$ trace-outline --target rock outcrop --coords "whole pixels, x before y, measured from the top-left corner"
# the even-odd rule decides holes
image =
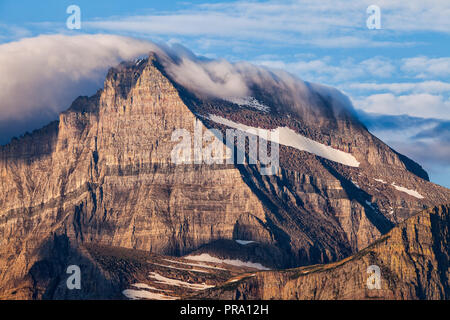
[[[450,267],[449,262],[450,252],[449,248],[450,234],[449,230],[450,222],[450,204],[439,206],[425,210],[401,223],[368,247],[349,257],[338,262],[322,265],[314,265],[290,270],[258,272],[252,277],[248,277],[236,282],[229,282],[221,286],[203,292],[196,298],[235,299],[303,299],[307,300],[320,299],[332,300],[337,299],[427,299],[442,300],[450,298]],[[375,281],[372,274],[367,272],[368,267],[373,265],[378,266],[380,271],[380,288],[375,287]]]

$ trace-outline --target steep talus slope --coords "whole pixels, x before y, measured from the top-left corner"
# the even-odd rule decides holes
[[[450,204],[427,209],[401,223],[374,243],[356,254],[341,261],[325,265],[316,265],[280,271],[257,272],[256,276],[208,290],[199,294],[196,298],[239,299],[422,299],[450,299],[450,253],[449,248],[450,234],[449,230],[450,222]],[[369,289],[367,285],[368,274],[366,269],[373,264],[380,268],[380,288]]]
[[[241,107],[224,100],[200,97],[172,81],[154,55],[148,59],[124,63],[108,72],[103,88],[90,98],[80,97],[60,117],[59,121],[0,148],[0,288],[8,290],[21,287],[16,296],[40,298],[45,296],[54,297],[53,291],[64,278],[66,265],[84,263],[93,278],[103,283],[107,292],[110,282],[102,282],[103,274],[80,245],[94,243],[179,256],[207,246],[213,254],[215,240],[252,239],[256,245],[252,259],[270,267],[279,268],[336,261],[356,252],[417,210],[448,201],[450,191],[426,181],[426,173],[410,160],[400,156],[374,137],[349,113],[334,114],[326,103],[330,97],[315,98],[310,101],[318,105],[313,119],[309,119],[310,110],[289,115],[287,106],[276,104],[274,93],[255,88],[256,97],[273,109],[268,113]],[[267,128],[283,124],[312,139],[353,154],[362,166],[352,168],[285,146],[280,146],[280,170],[273,176],[262,176],[257,165],[195,164],[174,165],[171,161],[171,152],[176,144],[171,138],[174,129],[184,129],[193,133],[195,120],[201,120],[203,128],[225,128],[204,118],[209,113],[225,116],[234,121]],[[410,189],[415,189],[424,197],[420,199],[395,189],[391,183]],[[98,290],[92,289],[92,297],[98,297]]]

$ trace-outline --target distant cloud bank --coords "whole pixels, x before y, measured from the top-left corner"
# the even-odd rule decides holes
[[[450,2],[446,0],[415,0],[403,1],[381,0],[376,1],[370,0],[355,1],[341,0],[324,0],[320,1],[301,0],[297,1],[247,1],[219,2],[212,4],[192,4],[188,7],[180,10],[142,15],[116,17],[97,19],[85,22],[85,26],[92,30],[146,36],[166,35],[192,37],[203,37],[215,39],[229,39],[233,41],[240,39],[247,41],[266,41],[273,43],[285,42],[333,48],[410,46],[415,44],[407,41],[399,41],[392,32],[435,32],[450,33]],[[365,29],[367,16],[366,8],[374,3],[382,9],[382,28],[389,40],[368,36]]]

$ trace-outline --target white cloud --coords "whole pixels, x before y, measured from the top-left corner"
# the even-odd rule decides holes
[[[191,6],[189,10],[181,10],[169,14],[165,13],[149,15],[131,16],[118,19],[108,19],[88,21],[83,24],[87,27],[108,30],[131,32],[137,32],[149,35],[162,34],[169,34],[191,36],[204,35],[223,36],[232,38],[253,37],[259,39],[269,39],[280,41],[287,38],[286,33],[300,33],[307,34],[313,32],[321,32],[330,28],[355,26],[356,22],[352,19],[347,19],[343,13],[354,12],[358,9],[353,6],[346,5],[344,0],[330,2],[328,8],[311,1],[288,2],[268,1],[263,3],[242,1],[222,3],[211,5],[206,4],[197,6]],[[365,13],[364,5],[355,5],[362,8],[360,12]]]
[[[32,118],[37,114],[45,113],[52,114],[67,109],[70,104],[78,95],[91,94],[103,84],[104,77],[108,68],[123,60],[132,58],[147,53],[155,46],[151,43],[112,35],[86,35],[74,36],[53,35],[23,39],[19,41],[0,45],[0,91],[0,120]]]
[[[356,1],[334,0],[315,1],[311,0],[301,0],[299,1],[269,1],[261,2],[245,1],[225,2],[213,4],[190,5],[188,9],[139,16],[115,17],[84,22],[84,27],[96,30],[103,30],[151,36],[165,35],[178,36],[223,38],[232,39],[245,39],[249,41],[265,41],[307,44],[323,47],[355,47],[408,46],[414,43],[404,41],[398,42],[396,38],[392,41],[380,40],[375,36],[383,32],[383,36],[390,36],[386,31],[391,32],[430,31],[450,33],[450,2],[445,0],[416,0],[402,1],[380,0],[376,3],[381,9],[382,31],[368,33],[366,26],[367,13],[365,8],[375,3],[371,0]]]
[[[419,78],[436,77],[446,77],[450,76],[450,57],[430,58],[423,56],[419,57],[407,58],[402,60],[402,70],[411,73],[415,74],[415,76]]]
[[[14,39],[26,37],[31,35],[31,32],[27,29],[23,27],[12,25],[0,24],[0,41],[5,41],[9,39]]]
[[[328,83],[334,83],[362,77],[369,77],[386,78],[391,76],[396,70],[395,65],[388,59],[381,57],[375,57],[357,62],[352,59],[345,59],[333,65],[331,57],[326,57],[319,59],[303,60],[299,60],[292,62],[286,62],[282,60],[257,60],[253,62],[267,67],[287,70],[306,80],[316,81]]]
[[[331,57],[327,56],[318,58],[304,58],[292,61],[289,57],[260,57],[254,60],[254,63],[269,67],[287,70],[300,76],[304,79],[330,83],[339,83],[343,87],[364,90],[389,90],[396,93],[409,91],[418,92],[425,92],[432,93],[449,91],[449,83],[439,80],[440,78],[447,79],[450,75],[450,57],[445,57],[431,58],[424,56],[419,56],[397,60],[381,56],[377,56],[365,60],[357,61],[353,58],[349,58],[338,61],[332,61]],[[342,84],[342,81],[346,81],[355,79],[380,78],[389,78],[396,77],[415,79],[428,79],[430,80],[420,82],[388,83],[362,83]]]
[[[232,63],[225,60],[209,60],[201,59],[185,48],[175,44],[171,46],[117,36],[107,35],[82,35],[76,36],[52,35],[25,39],[15,42],[0,45],[0,85],[2,89],[0,93],[0,120],[11,119],[22,119],[44,113],[54,114],[67,108],[77,95],[90,94],[101,88],[107,69],[123,60],[127,60],[151,51],[156,52],[167,73],[177,82],[197,93],[222,98],[243,97],[248,95],[251,87],[256,86],[276,91],[292,102],[292,107],[311,104],[312,95],[310,91],[319,91],[323,94],[335,98],[337,105],[349,103],[337,90],[318,85],[306,86],[303,81],[281,70],[270,70],[244,62]],[[316,69],[322,67],[313,63],[311,68]]]
[[[329,48],[344,48],[367,47],[407,47],[417,45],[422,43],[416,42],[411,42],[379,41],[375,41],[369,37],[365,37],[361,36],[339,36],[308,39],[299,41],[299,43],[310,44],[318,47]]]
[[[375,2],[382,9],[382,27],[395,31],[405,31],[409,32],[414,31],[430,31],[450,33],[450,21],[448,18],[450,15],[450,2],[446,0],[429,0],[425,1],[419,0],[400,1],[384,0],[379,0]]]
[[[330,99],[330,104],[336,111],[353,108],[349,99],[336,89],[327,86],[311,83],[306,84],[300,79],[285,71],[258,66],[245,62],[231,63],[225,60],[210,60],[200,59],[179,45],[172,47],[162,47],[158,55],[168,75],[177,82],[197,94],[221,98],[228,100],[238,98],[244,98],[252,93],[252,88],[257,88],[276,95],[279,101],[284,101],[283,105],[292,111],[304,113],[309,108],[314,109],[317,104],[316,92]]]
[[[394,66],[389,59],[381,57],[373,57],[375,58],[368,59],[361,62],[360,65],[363,70],[369,72],[371,75],[379,77],[389,77],[395,71],[395,67]]]
[[[450,83],[438,81],[425,81],[421,82],[387,83],[352,83],[345,86],[351,89],[363,90],[376,91],[390,91],[397,94],[402,93],[408,92],[419,93],[446,93],[450,92]]]
[[[439,95],[433,95],[426,93],[396,96],[390,93],[384,93],[371,95],[362,99],[354,99],[353,102],[355,108],[365,110],[363,111],[374,113],[390,115],[407,115],[426,118],[450,119],[450,99],[446,99]]]
[[[337,110],[351,106],[350,100],[336,89],[312,83],[308,84],[286,72],[279,70],[270,70],[244,62],[232,63],[225,60],[211,60],[201,59],[180,45],[157,45],[151,42],[110,35],[81,35],[77,36],[54,35],[23,39],[19,41],[0,45],[0,87],[0,123],[11,121],[21,122],[23,127],[34,129],[27,119],[36,124],[37,115],[41,121],[54,119],[57,113],[67,109],[73,100],[80,95],[91,95],[102,86],[107,69],[121,61],[151,52],[156,52],[160,61],[171,78],[197,94],[223,98],[231,98],[244,97],[250,94],[251,88],[255,87],[272,92],[289,107],[292,112],[306,112],[305,108],[313,108],[317,103],[317,93],[330,98],[331,106]]]
[[[245,79],[239,69],[234,65],[224,60],[200,61],[196,61],[187,57],[181,57],[181,59],[177,64],[170,61],[165,62],[171,77],[184,86],[200,93],[223,98],[230,97],[237,97],[246,96],[248,89]]]

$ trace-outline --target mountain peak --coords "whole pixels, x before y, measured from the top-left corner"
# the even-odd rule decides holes
[[[212,256],[221,253],[223,259],[246,259],[253,264],[272,268],[283,268],[338,261],[355,253],[387,232],[395,225],[418,211],[450,199],[450,191],[422,179],[420,170],[372,135],[343,107],[344,99],[332,90],[299,81],[289,87],[285,75],[275,74],[245,65],[211,64],[186,58],[174,60],[158,53],[147,59],[125,62],[109,70],[102,90],[92,97],[79,97],[50,129],[39,131],[0,149],[0,272],[0,287],[14,291],[18,284],[32,287],[31,297],[59,297],[50,289],[62,285],[45,276],[45,269],[49,266],[62,275],[67,264],[85,263],[96,274],[98,267],[82,247],[93,243],[180,257],[197,251]],[[212,164],[202,161],[175,163],[172,156],[174,149],[182,147],[191,160],[199,149],[204,155],[213,145],[225,155],[226,140],[214,138],[240,128],[251,129],[255,132],[281,131],[287,133],[279,144],[279,168],[270,174],[261,174],[261,159],[249,164],[249,145],[232,144],[233,150],[243,150],[244,163],[228,162],[222,157]],[[222,246],[235,240],[253,241],[239,252]],[[91,287],[90,297],[100,297],[102,293]],[[180,143],[176,136],[180,131],[188,143]],[[196,131],[201,138],[195,143]]]

